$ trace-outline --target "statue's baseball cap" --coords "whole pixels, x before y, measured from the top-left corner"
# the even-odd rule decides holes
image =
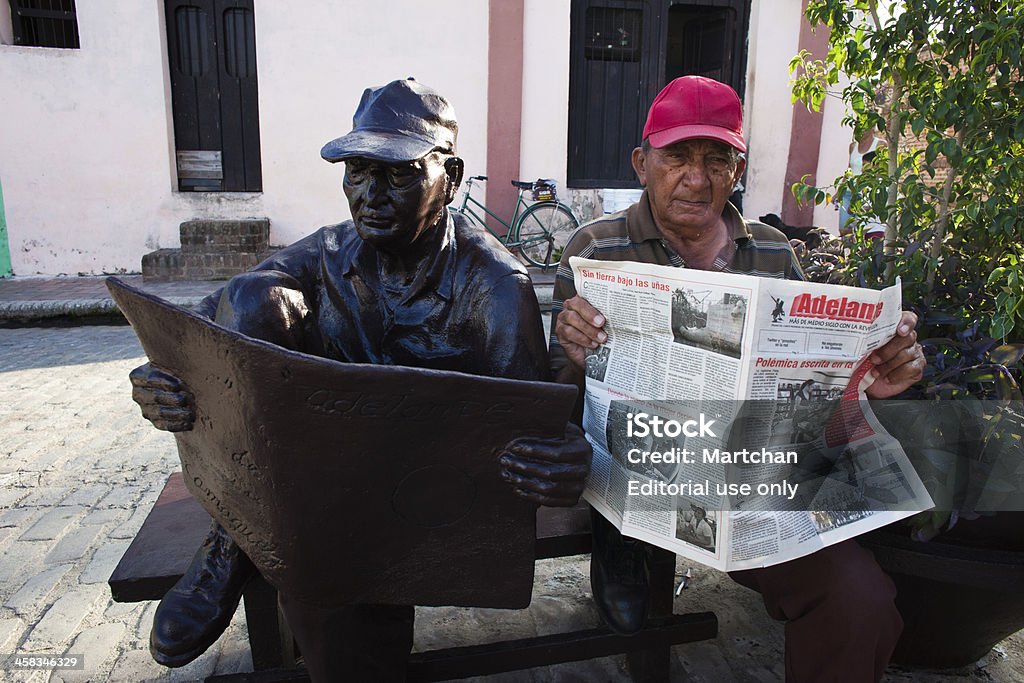
[[[388,163],[408,162],[419,159],[436,149],[454,154],[458,128],[453,107],[445,98],[432,89],[412,79],[394,81],[383,86],[366,89],[353,117],[353,128],[351,132],[327,143],[321,150],[321,157],[332,163],[353,157],[360,157]]]
[[[650,108],[642,137],[657,149],[688,139],[709,139],[721,141],[742,152],[746,152],[742,124],[742,107],[738,95],[730,86],[706,77],[696,76],[683,76],[672,81],[657,95]]]

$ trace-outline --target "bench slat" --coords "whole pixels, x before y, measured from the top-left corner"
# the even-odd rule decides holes
[[[113,599],[117,602],[134,602],[160,599],[185,571],[210,528],[211,518],[185,487],[182,472],[172,474],[150,513],[109,579]],[[538,508],[536,558],[543,559],[589,553],[591,545],[589,510],[583,503],[573,508]]]
[[[150,513],[113,572],[109,580],[113,600],[117,602],[134,602],[159,599],[170,589],[186,570],[211,527],[211,518],[186,489],[181,472],[172,474]]]
[[[643,672],[651,680],[668,680],[669,645],[712,638],[717,635],[717,621],[713,612],[672,616],[672,588],[675,559],[673,554],[661,550],[651,557],[652,602],[646,626],[636,636],[620,637],[603,628],[412,654],[409,664],[409,680],[430,681],[502,672],[630,652],[630,670]],[[108,581],[114,601],[129,602],[160,599],[187,568],[210,528],[211,518],[186,489],[181,472],[172,474],[147,518]],[[217,681],[281,682],[306,680],[304,672],[279,668],[291,662],[290,636],[277,615],[276,592],[262,580],[253,582],[246,588],[245,601],[255,673],[210,678]],[[540,559],[588,553],[591,548],[589,508],[583,503],[573,508],[539,508],[537,516],[536,558]]]
[[[614,655],[637,650],[672,646],[676,644],[714,638],[717,634],[717,618],[712,612],[674,615],[663,623],[646,625],[639,633],[632,636],[621,636],[602,628],[433,651],[414,653],[409,658],[408,681],[438,681],[494,674]]]
[[[410,655],[406,679],[409,683],[450,680],[495,674],[619,654],[636,650],[663,647],[713,638],[717,636],[717,617],[709,612],[673,616],[663,623],[645,626],[641,632],[633,636],[621,636],[604,629],[595,629],[414,653]],[[300,683],[310,680],[303,669],[279,669],[268,671],[224,675],[208,678],[207,683]]]

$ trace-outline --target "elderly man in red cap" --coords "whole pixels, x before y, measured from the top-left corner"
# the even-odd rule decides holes
[[[463,177],[463,162],[456,154],[457,124],[452,106],[437,92],[409,78],[366,90],[356,111],[351,132],[326,144],[320,154],[327,162],[345,162],[344,188],[353,220],[323,228],[279,252],[250,272],[237,276],[199,305],[199,312],[234,330],[289,348],[345,362],[401,365],[527,380],[548,378],[547,356],[538,304],[526,270],[496,239],[447,210]],[[404,680],[405,661],[412,644],[413,606],[356,605],[331,609],[301,603],[281,594],[281,604],[314,680]],[[225,530],[216,523],[182,579],[164,596],[155,614],[149,647],[155,659],[169,667],[189,663],[216,641],[231,620],[245,584],[256,569]],[[502,477],[523,497],[543,505],[575,505],[589,469],[590,448],[577,427],[568,424],[565,440],[516,439],[501,455]],[[156,427],[173,432],[191,429],[198,409],[179,380],[147,364],[133,371],[134,397]]]
[[[632,164],[645,192],[634,206],[581,227],[563,251],[554,291],[551,363],[559,381],[584,386],[584,353],[606,341],[604,315],[576,293],[568,260],[572,256],[614,261],[631,261],[773,278],[804,279],[798,261],[785,236],[774,228],[744,219],[728,200],[745,167],[741,104],[737,94],[727,85],[697,75],[672,80],[658,95],[650,108],[641,145],[632,152]],[[803,558],[766,568],[733,573],[734,579],[761,592],[770,615],[786,621],[786,680],[799,681],[872,681],[881,677],[903,626],[894,604],[895,588],[869,552],[852,540],[833,545]],[[591,577],[595,601],[607,624],[620,633],[633,633],[641,627],[650,593],[645,569],[646,543],[623,537],[595,511]],[[925,362],[914,331],[917,316],[905,311],[894,338],[874,353],[874,381],[867,393],[871,398],[888,398],[904,390],[921,377]]]

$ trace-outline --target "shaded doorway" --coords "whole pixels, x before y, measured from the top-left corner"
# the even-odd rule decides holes
[[[680,0],[573,0],[571,7],[569,114],[567,177],[570,188],[639,188],[630,161],[631,150],[639,143],[648,108],[659,90],[672,78],[698,73],[729,84],[743,97],[745,89],[746,48],[751,0],[706,0],[699,2]]]
[[[257,192],[262,190],[258,111],[254,9],[252,0],[166,0],[165,4],[178,182],[180,191],[226,191]]]

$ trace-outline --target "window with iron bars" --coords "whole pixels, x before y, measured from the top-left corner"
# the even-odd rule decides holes
[[[627,62],[636,62],[640,60],[642,45],[642,11],[607,7],[593,6],[586,9],[586,28],[584,38],[584,50],[586,59],[595,60]]]
[[[26,46],[61,48],[80,48],[75,0],[9,0],[11,11],[14,45]]]

